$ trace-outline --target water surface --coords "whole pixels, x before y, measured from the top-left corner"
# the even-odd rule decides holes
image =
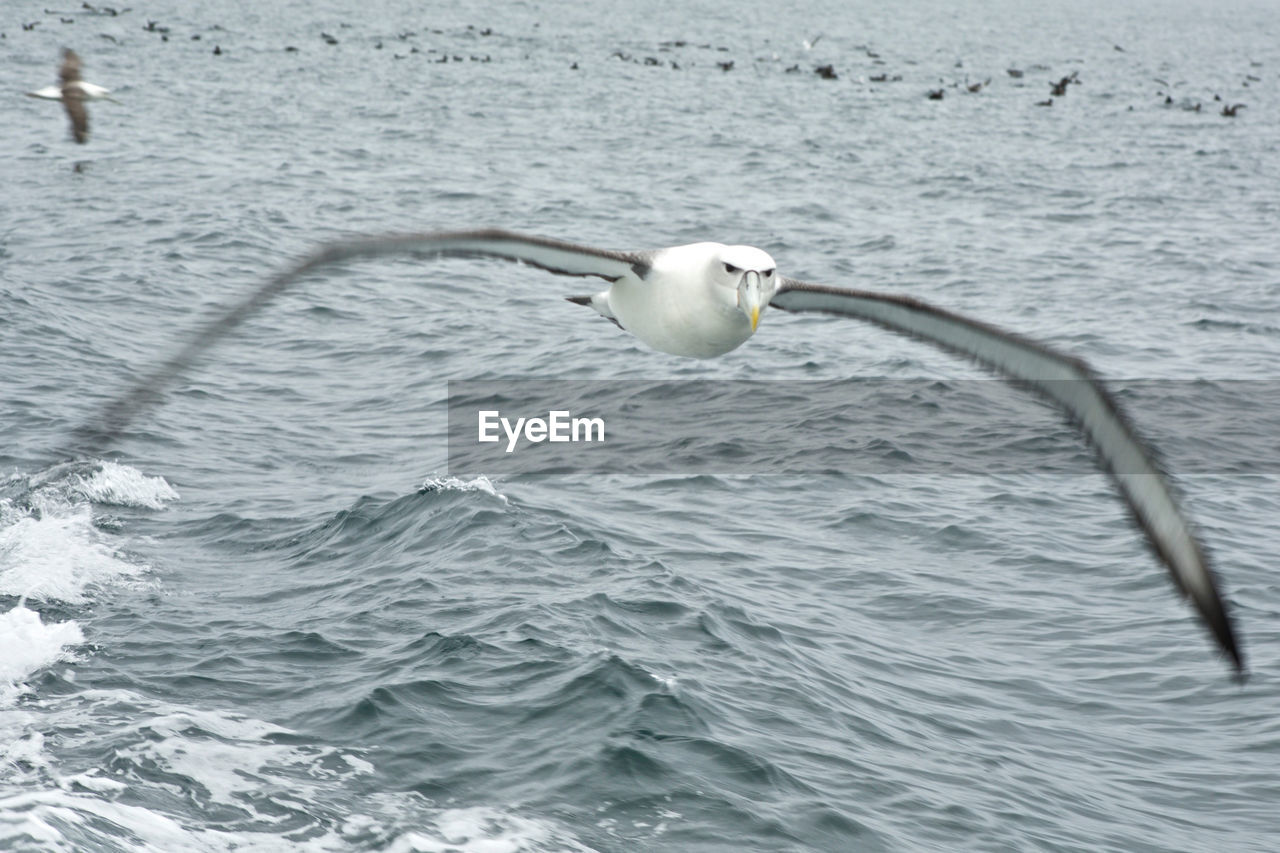
[[[1276,721],[1279,501],[1268,435],[1280,367],[1279,32],[1271,4],[792,4],[473,4],[464,9],[377,1],[364,4],[137,3],[121,15],[8,4],[0,51],[9,96],[0,129],[0,412],[0,845],[12,850],[793,851],[1277,849],[1280,731]],[[199,320],[320,241],[355,232],[497,226],[625,249],[711,239],[760,245],[796,278],[908,293],[1041,339],[1091,361],[1165,453],[1237,613],[1253,678],[1239,688],[1070,429],[1037,402],[974,392],[980,368],[861,324],[771,312],[747,346],[709,363],[656,354],[563,297],[583,284],[514,265],[468,261],[354,263],[288,293],[208,356],[114,446],[71,460],[57,453],[71,430],[173,348]],[[874,467],[818,467],[783,448],[780,471],[622,471],[530,478],[448,474],[446,382],[517,379],[881,380],[875,409],[829,406],[815,415],[837,441],[842,423],[876,455]],[[86,79],[112,88],[121,103],[91,104],[92,141],[74,146],[58,106],[19,94],[53,82],[62,45],[82,54]],[[944,429],[991,408],[986,446],[1016,448],[1028,465],[892,468],[958,438]],[[1223,454],[1221,400],[1239,407],[1250,453]],[[1045,107],[1051,83],[1076,72],[1080,81]]]

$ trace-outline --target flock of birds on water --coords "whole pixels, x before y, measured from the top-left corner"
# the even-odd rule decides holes
[[[82,80],[83,62],[75,51],[65,48],[59,72],[59,84],[26,92],[32,97],[62,102],[70,125],[72,138],[81,145],[89,141],[88,100],[112,100],[109,89]],[[966,76],[962,79],[939,79],[939,86],[926,90],[925,98],[942,101],[950,90],[972,96],[992,87],[993,77],[972,81]],[[117,17],[131,13],[132,7],[97,6],[85,1],[77,11],[44,10],[47,16],[57,17],[59,25],[75,24],[79,15]],[[1045,80],[1047,98],[1033,102],[1040,107],[1049,107],[1067,95],[1072,87],[1083,85],[1078,68],[1060,78]],[[1152,80],[1162,87],[1154,93],[1164,106],[1200,113],[1207,101],[1188,97],[1175,99],[1171,90],[1177,86],[1159,77]],[[664,59],[653,55],[638,56],[616,49],[609,58],[631,63],[681,70],[698,64],[695,60]],[[461,54],[427,47],[425,53],[436,54],[434,62],[491,62],[491,54]],[[688,49],[728,53],[729,48],[678,40],[659,42],[659,52],[667,53]],[[1247,104],[1230,101],[1215,92],[1212,101],[1219,115],[1234,119]],[[1008,77],[1024,87],[1027,74],[1047,74],[1051,68],[1037,64],[1025,69],[1013,67],[1005,69]],[[882,71],[855,77],[857,81],[870,84],[902,83],[903,75]],[[811,65],[811,72],[822,80],[841,80],[841,74],[832,63]],[[141,29],[168,41],[173,28],[149,19]],[[866,44],[855,46],[875,67],[887,64],[878,52]],[[1263,80],[1255,72],[1262,64],[1253,60],[1241,84],[1244,89]],[[484,38],[495,34],[491,27],[467,26],[468,35]],[[406,45],[420,33],[407,29],[394,35],[396,42]],[[716,59],[713,64],[725,73],[736,69],[735,59]],[[814,50],[822,38],[821,34],[800,44],[806,53]],[[396,60],[425,51],[409,43],[407,53],[392,52]],[[318,36],[330,48],[342,40],[325,31]],[[21,23],[23,32],[32,32],[47,21],[38,20]],[[786,74],[801,74],[807,71],[798,62],[784,68]],[[225,55],[221,44],[215,44],[210,52],[215,56]],[[781,62],[779,53],[756,61]],[[373,42],[374,49],[382,50],[385,42],[381,37]],[[422,32],[431,35],[447,35],[443,30],[429,29]],[[301,52],[295,44],[282,48],[287,53]],[[100,37],[118,44],[116,37],[101,32]],[[202,33],[190,34],[190,41],[202,41]],[[577,71],[580,65],[575,60],[569,67]],[[955,68],[963,68],[963,61],[956,61]],[[210,30],[225,32],[219,25]],[[7,33],[0,32],[0,39],[7,39]],[[1119,44],[1113,50],[1125,52]]]

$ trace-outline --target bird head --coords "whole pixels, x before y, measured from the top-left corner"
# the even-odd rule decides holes
[[[753,333],[757,329],[760,316],[775,292],[778,278],[776,271],[776,264],[770,255],[756,247],[740,246],[725,246],[715,259],[712,272],[718,283],[736,292],[736,305],[749,321]]]

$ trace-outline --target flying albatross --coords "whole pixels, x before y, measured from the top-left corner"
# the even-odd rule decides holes
[[[374,236],[330,243],[258,286],[237,304],[196,330],[185,346],[109,404],[94,423],[79,430],[76,440],[99,446],[118,438],[135,416],[160,399],[161,392],[205,350],[300,278],[351,259],[395,255],[487,257],[516,261],[562,275],[601,278],[609,285],[595,294],[569,297],[570,302],[588,306],[655,349],[680,356],[710,358],[732,351],[752,336],[767,308],[845,316],[869,322],[975,360],[1056,405],[1087,437],[1158,558],[1167,568],[1178,591],[1191,602],[1241,679],[1245,673],[1244,657],[1206,555],[1157,462],[1085,362],[997,328],[908,297],[812,284],[780,275],[771,256],[758,248],[706,242],[647,251],[612,251],[497,229]]]
[[[114,101],[109,95],[109,89],[81,80],[82,63],[76,52],[68,48],[63,50],[63,62],[59,70],[60,85],[46,87],[26,93],[30,97],[48,100],[61,101],[70,122],[73,137],[77,143],[84,144],[88,139],[88,114],[86,104],[88,100],[106,99]]]

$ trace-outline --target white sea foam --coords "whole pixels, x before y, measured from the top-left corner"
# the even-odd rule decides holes
[[[35,721],[29,706],[16,706],[16,698],[30,691],[26,683],[33,674],[71,656],[86,641],[81,626],[76,620],[49,621],[27,603],[33,601],[83,604],[94,587],[134,578],[147,567],[125,556],[110,543],[111,535],[95,527],[92,508],[86,500],[153,507],[177,496],[162,479],[145,477],[136,470],[110,462],[92,463],[93,473],[85,476],[90,464],[81,462],[54,466],[31,475],[14,474],[3,480],[4,497],[0,499],[0,594],[19,598],[18,604],[0,615],[0,770],[10,770],[16,777],[49,772],[49,762],[44,753],[44,726]],[[39,818],[22,818],[29,837],[47,840],[52,824]],[[89,777],[83,776],[80,787],[93,787]]]
[[[119,548],[110,543],[111,536],[95,527],[91,502],[156,509],[179,497],[163,478],[147,476],[132,468],[109,461],[90,463],[65,463],[28,476],[13,475],[5,483],[8,491],[21,493],[0,500],[0,594],[76,604],[85,602],[89,587],[138,576],[147,567],[123,556]]]
[[[69,603],[83,603],[86,599],[86,589],[92,585],[136,576],[145,570],[146,566],[126,559],[104,541],[104,535],[94,527],[90,507],[83,504],[69,509],[18,518],[0,529],[0,594],[4,594]]]
[[[505,495],[498,491],[488,477],[482,474],[470,480],[462,480],[454,476],[436,477],[430,477],[421,485],[420,490],[425,491],[449,490],[456,491],[480,491],[495,497],[505,504],[510,503]]]
[[[0,704],[3,704],[3,690],[19,683],[32,673],[55,662],[64,656],[69,648],[85,642],[80,627],[73,621],[45,624],[39,614],[19,604],[8,612],[0,614]]]
[[[675,675],[661,675],[657,673],[650,672],[649,675],[663,687],[669,693],[674,691],[678,683],[678,677]]]
[[[171,853],[175,851],[204,851],[208,853],[330,853],[368,849],[368,835],[386,833],[382,821],[356,815],[341,827],[304,840],[271,831],[253,832],[191,827],[154,810],[87,793],[71,793],[56,789],[0,797],[0,844],[7,850],[36,850],[54,853],[80,853],[86,840],[133,853]],[[478,807],[437,812],[434,818],[402,812],[400,817],[421,824],[424,828],[402,833],[380,849],[393,853],[596,853],[547,821],[517,816],[496,808]]]
[[[22,507],[8,506],[11,515],[15,510],[18,514],[55,512],[81,503],[86,500],[106,505],[160,509],[166,504],[179,499],[179,495],[163,477],[146,475],[134,468],[109,460],[64,462],[31,474],[14,473],[3,484],[7,491],[20,490],[24,493]],[[0,524],[6,515],[0,511]]]
[[[25,777],[17,788],[0,773],[0,850],[64,851],[105,848],[154,853],[173,851],[236,851],[321,853],[370,849],[424,853],[592,853],[555,821],[522,815],[502,807],[438,808],[412,792],[384,792],[352,797],[352,778],[374,774],[374,764],[355,750],[298,744],[297,732],[238,714],[177,707],[119,690],[92,690],[37,702],[30,723],[56,733],[65,745],[88,754],[104,739],[114,743],[110,775],[94,766],[57,777],[56,768],[41,762],[41,741],[29,738],[28,756],[18,758]],[[302,831],[284,815],[305,816],[314,822]],[[174,798],[200,808],[173,812]],[[285,821],[295,828],[286,833],[280,827]],[[199,819],[203,812],[211,814],[207,824]]]
[[[591,849],[566,836],[547,821],[523,817],[485,806],[440,811],[431,831],[412,831],[399,836],[387,849],[388,853],[553,853],[590,853]]]
[[[158,476],[146,476],[136,469],[108,460],[100,462],[100,467],[89,476],[77,475],[72,486],[80,495],[96,503],[157,509],[162,509],[166,503],[180,499],[179,495],[166,480]]]
[[[58,786],[64,790],[74,790],[78,788],[101,793],[116,793],[124,790],[128,787],[125,783],[99,775],[99,768],[93,768],[83,773],[63,778],[58,781]]]

